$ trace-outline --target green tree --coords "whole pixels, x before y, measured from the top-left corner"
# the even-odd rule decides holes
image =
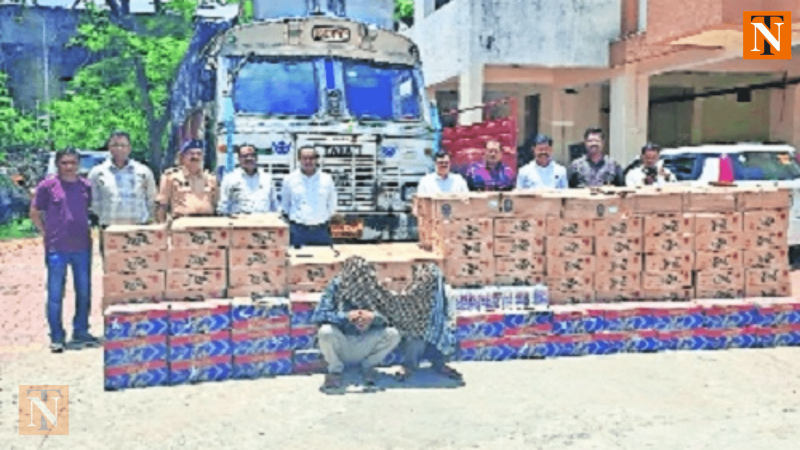
[[[404,21],[404,22],[408,23],[413,21],[414,11],[414,0],[395,0],[395,19]]]
[[[13,99],[7,85],[8,76],[4,73],[0,71],[0,149],[13,145],[37,145],[41,144],[45,136],[43,130],[38,129],[36,119],[31,115],[18,110],[14,105]],[[0,154],[0,160],[4,160],[4,154]]]

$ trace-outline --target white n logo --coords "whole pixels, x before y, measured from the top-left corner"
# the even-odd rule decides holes
[[[758,34],[760,32],[764,39],[764,49],[762,55],[772,55],[770,45],[776,49],[779,53],[780,49],[781,39],[780,27],[785,23],[774,23],[778,28],[777,36],[772,34],[770,30],[770,18],[778,18],[783,20],[783,16],[777,16],[765,15],[763,16],[755,15],[751,17],[751,20],[757,17],[764,17],[764,23],[751,23],[754,27],[754,47],[751,51],[756,52],[761,51],[758,47]]]
[[[29,390],[28,393],[37,391],[41,393],[41,397],[27,397],[31,402],[31,422],[28,426],[30,427],[37,426],[33,424],[33,405],[35,405],[40,411],[42,415],[39,430],[45,431],[49,430],[47,427],[47,422],[45,419],[49,420],[55,426],[57,426],[57,422],[58,408],[57,404],[59,397],[55,396],[51,396],[55,401],[55,407],[54,411],[50,411],[45,402],[47,401],[48,397],[47,392],[57,392],[60,396],[61,392],[58,390],[46,390]]]

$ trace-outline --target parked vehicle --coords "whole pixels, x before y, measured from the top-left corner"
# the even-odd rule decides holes
[[[109,153],[105,151],[79,151],[80,157],[79,175],[86,177],[91,169],[105,161],[108,157]],[[57,172],[55,162],[55,151],[49,154],[48,163],[48,167],[45,175],[52,175]]]

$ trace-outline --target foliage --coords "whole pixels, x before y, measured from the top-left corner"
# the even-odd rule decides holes
[[[6,85],[8,77],[5,73],[0,72],[0,161],[5,160],[5,154],[2,150],[6,146],[21,144],[39,144],[44,138],[44,131],[38,129],[35,117],[25,113],[15,108],[11,94]]]
[[[0,225],[0,241],[5,240],[25,238],[35,237],[38,234],[30,219],[25,218],[10,221],[4,224]]]
[[[399,20],[409,20],[413,19],[414,13],[414,0],[395,0],[395,18]]]

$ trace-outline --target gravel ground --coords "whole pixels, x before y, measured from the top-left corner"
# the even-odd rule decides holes
[[[366,394],[353,387],[343,396],[325,396],[316,391],[322,379],[319,375],[108,392],[102,390],[102,350],[94,349],[52,355],[46,350],[47,330],[43,314],[44,270],[40,240],[26,240],[0,244],[0,449],[137,449],[292,448],[348,449],[462,449],[466,448],[531,449],[798,449],[800,413],[800,348],[620,355],[532,361],[455,364],[464,374],[468,385],[454,389],[439,385],[436,379],[422,374],[421,381],[402,387],[387,377],[381,381],[386,390]],[[18,436],[17,392],[19,384],[68,384],[70,388],[70,436]],[[95,291],[92,321],[95,333],[101,333],[100,288]],[[97,258],[93,275],[96,287],[102,284]],[[794,292],[800,292],[800,272],[793,272]],[[71,317],[72,309],[65,304],[65,317]]]

